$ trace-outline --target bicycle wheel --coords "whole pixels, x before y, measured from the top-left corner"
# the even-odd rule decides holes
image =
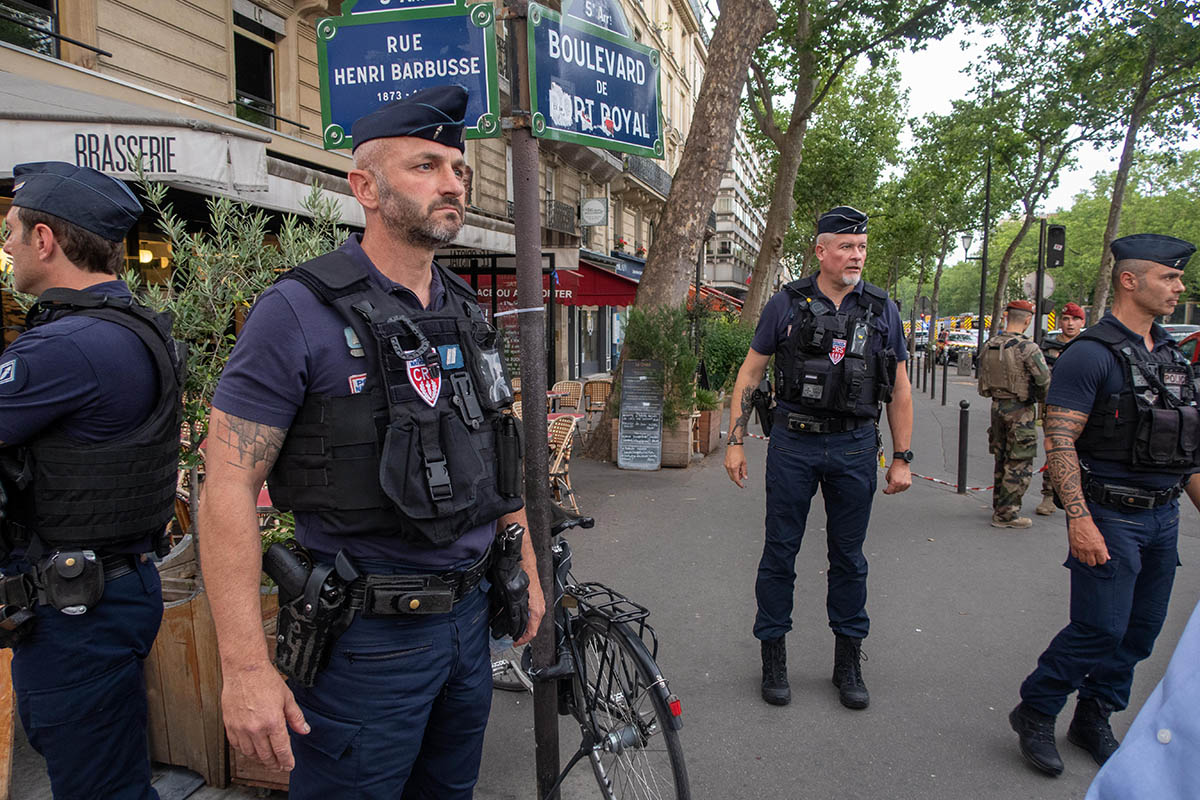
[[[652,689],[661,679],[645,647],[628,629],[596,615],[578,617],[577,643],[583,663],[578,665],[573,681],[576,700],[575,712],[582,725],[591,727],[598,744],[589,754],[594,773],[605,797],[614,800],[664,798],[690,800],[691,795],[678,732],[671,727],[672,716],[664,700]]]
[[[493,642],[492,663],[493,688],[497,690],[515,692],[532,693],[533,686],[524,668],[523,657],[528,645],[523,645],[519,648],[514,647],[511,638],[507,638]],[[498,648],[497,645],[506,645]]]

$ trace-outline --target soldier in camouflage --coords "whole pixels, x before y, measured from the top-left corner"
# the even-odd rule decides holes
[[[1043,337],[1042,350],[1046,361],[1052,372],[1055,362],[1067,344],[1075,339],[1084,328],[1085,316],[1082,308],[1074,302],[1064,304],[1059,321],[1060,333]],[[1038,515],[1052,515],[1056,508],[1053,498],[1053,490],[1048,469],[1042,469],[1042,500],[1035,510]]]
[[[1029,528],[1032,524],[1031,518],[1019,516],[1023,496],[1031,480],[1033,460],[1037,452],[1036,410],[1038,402],[1044,401],[1049,381],[1049,371],[1041,351],[1035,343],[1024,335],[1033,317],[1033,305],[1027,301],[1016,300],[1009,303],[1006,309],[1004,330],[986,342],[980,359],[979,394],[992,398],[989,450],[995,459],[992,526],[1000,528]]]

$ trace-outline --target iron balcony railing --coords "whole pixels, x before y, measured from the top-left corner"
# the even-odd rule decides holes
[[[669,195],[672,183],[672,176],[660,167],[651,159],[635,155],[625,155],[624,160],[626,171],[649,186],[665,198]]]
[[[576,211],[573,206],[556,200],[546,200],[546,206],[545,227],[552,230],[569,234],[576,234]]]

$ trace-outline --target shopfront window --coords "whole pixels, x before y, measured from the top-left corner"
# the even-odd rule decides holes
[[[46,34],[56,32],[57,22],[57,13],[56,0],[0,0],[0,40],[51,57],[58,57],[58,45],[56,39]]]
[[[142,281],[145,285],[162,285],[167,283],[170,277],[170,268],[172,252],[170,243],[164,240],[153,238],[139,238],[137,252],[126,257],[127,268],[140,274]]]

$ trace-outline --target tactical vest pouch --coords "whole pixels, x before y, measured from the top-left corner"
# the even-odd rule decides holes
[[[1167,409],[1155,408],[1144,409],[1139,416],[1133,456],[1135,467],[1156,467],[1167,468],[1192,466],[1196,464],[1200,442],[1200,414],[1194,406]]]
[[[896,353],[889,348],[876,355],[877,397],[878,402],[886,404],[891,402],[895,386],[898,367],[898,359]]]
[[[505,415],[499,420],[496,446],[497,462],[497,487],[500,494],[505,497],[515,498],[523,496],[523,472],[522,468],[523,448],[520,423],[514,416]]]
[[[84,614],[98,603],[103,595],[105,583],[104,568],[92,550],[58,550],[42,561],[38,568],[38,581],[44,595],[44,602],[65,614],[75,616]]]
[[[836,408],[835,385],[832,379],[833,365],[826,357],[822,359],[809,359],[804,362],[800,377],[800,383],[799,402],[806,407],[823,410]]]
[[[499,344],[500,333],[484,320],[474,319],[463,323],[468,329],[462,339],[463,345],[471,351],[467,355],[466,361],[470,368],[481,406],[488,411],[496,412],[511,406],[514,399],[514,394]]]

